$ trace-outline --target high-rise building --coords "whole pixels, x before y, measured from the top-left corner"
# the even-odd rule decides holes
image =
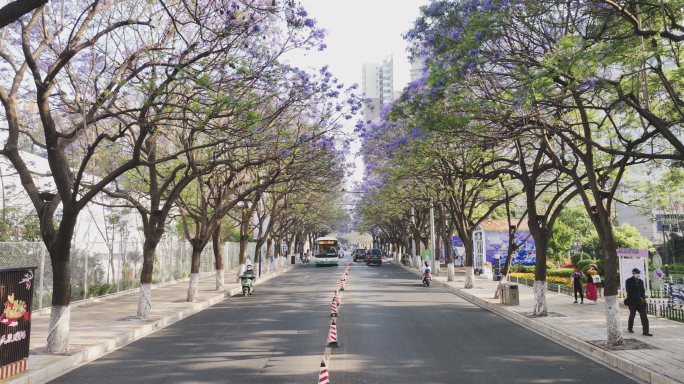
[[[381,65],[377,63],[365,63],[362,67],[362,91],[366,98],[370,100],[370,105],[367,105],[364,109],[364,121],[373,120],[380,116],[381,106],[381,94],[380,81],[382,73]]]
[[[423,69],[425,65],[425,59],[423,58],[418,58],[411,62],[410,78],[411,77],[412,82],[417,80],[421,78],[422,77]]]
[[[366,121],[379,117],[382,109],[400,96],[409,81],[411,73],[408,60],[399,53],[392,53],[385,58],[382,63],[365,63],[362,67],[362,90],[367,98],[371,100],[370,104],[375,108],[366,107],[364,110],[364,116]]]

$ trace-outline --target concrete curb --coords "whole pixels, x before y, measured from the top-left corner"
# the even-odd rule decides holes
[[[452,285],[435,279],[432,282],[465,299],[511,320],[534,330],[564,345],[581,352],[592,356],[608,365],[645,380],[649,383],[660,384],[683,384],[683,381],[679,381],[656,372],[593,345],[581,339],[575,337],[564,332],[560,329],[540,322],[535,319],[529,318],[509,309],[501,304],[490,302]],[[420,275],[420,271],[411,268],[398,263],[398,265],[404,269],[417,275]]]
[[[100,357],[107,353],[112,351],[123,345],[141,338],[152,332],[163,328],[191,315],[195,314],[224,300],[229,297],[242,293],[241,286],[195,304],[190,308],[180,311],[144,325],[134,330],[102,343],[92,346],[62,360],[34,371],[30,371],[20,376],[0,381],[4,384],[32,384],[51,379],[80,364],[87,363]],[[297,264],[293,266],[290,265],[271,274],[256,279],[255,286],[287,272],[301,265]]]

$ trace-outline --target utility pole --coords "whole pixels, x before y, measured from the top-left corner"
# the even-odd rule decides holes
[[[432,201],[430,201],[430,238],[431,244],[430,248],[431,258],[431,270],[435,273],[438,271],[435,265],[439,266],[439,263],[436,264],[436,255],[435,253],[436,245],[434,225],[434,209]]]
[[[411,244],[412,246],[412,257],[411,259],[415,261],[416,253],[416,249],[415,236],[412,236]],[[414,226],[415,226],[415,214],[414,209],[412,206],[410,211],[411,217],[411,221]]]

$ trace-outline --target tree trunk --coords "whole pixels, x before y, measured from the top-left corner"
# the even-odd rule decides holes
[[[465,278],[464,289],[472,289],[474,286],[474,252],[472,238],[471,236],[460,236],[464,246],[465,254]]]
[[[422,261],[421,252],[421,240],[417,230],[413,230],[414,234],[414,242],[416,247],[415,254],[416,256],[413,261],[414,265],[413,265],[416,269],[420,269],[421,267],[421,259]]]
[[[248,224],[249,226],[249,219],[245,212],[243,212],[242,217],[242,221],[240,224],[240,246],[239,263],[241,267],[246,263],[247,255],[247,247],[249,238],[248,237],[249,230]]]
[[[294,245],[296,238],[293,234],[291,237],[291,240],[287,243],[288,251],[288,255],[287,253],[288,258],[291,258],[292,255],[293,257],[295,252],[294,249]],[[286,263],[288,262],[286,259]]]
[[[196,298],[198,291],[199,279],[199,275],[201,260],[201,256],[202,250],[199,245],[200,240],[195,240],[192,245],[193,247],[192,254],[191,267],[191,271],[188,291],[187,294],[187,302],[193,302]]]
[[[454,268],[454,264],[452,252],[452,238],[451,236],[452,228],[448,227],[446,223],[446,218],[444,215],[444,210],[440,207],[440,211],[442,234],[445,257],[445,263],[447,266],[447,281],[454,281],[455,277]]]
[[[216,290],[221,291],[225,290],[224,281],[224,265],[222,252],[222,248],[220,240],[221,226],[220,222],[212,235],[212,239],[213,251],[215,259],[216,285]]]
[[[272,238],[269,236],[266,241],[266,255],[265,255],[267,262],[267,272],[270,272],[271,264],[271,260],[272,242]]]
[[[66,353],[68,349],[70,322],[70,307],[71,287],[70,264],[70,256],[71,242],[76,221],[77,214],[71,214],[65,208],[59,230],[59,234],[52,245],[48,250],[52,264],[53,278],[53,294],[49,330],[47,338],[47,353],[52,354]]]
[[[535,239],[536,256],[535,269],[535,280],[533,288],[534,294],[534,299],[533,316],[547,316],[547,306],[545,293],[546,279],[546,262],[547,246],[550,235],[548,229],[543,228],[539,230],[543,233]]]
[[[623,344],[623,329],[620,320],[620,313],[619,302],[617,294],[618,283],[617,272],[617,254],[611,216],[608,216],[602,221],[597,214],[596,216],[599,222],[595,222],[595,226],[602,245],[604,256],[605,281],[604,294],[605,309],[606,313],[607,341],[609,345],[618,345]]]
[[[140,280],[141,284],[137,314],[137,317],[144,319],[149,319],[152,306],[151,289],[152,278],[153,276],[154,260],[156,249],[161,237],[151,231],[146,231],[145,236],[145,240],[143,244],[143,263]]]

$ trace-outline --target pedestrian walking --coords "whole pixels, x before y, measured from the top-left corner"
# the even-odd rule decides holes
[[[629,306],[630,314],[628,320],[628,333],[634,333],[633,328],[634,320],[637,312],[639,313],[643,331],[643,335],[648,336],[653,336],[649,332],[649,322],[647,316],[647,309],[644,283],[641,279],[640,270],[637,268],[632,269],[633,277],[626,279],[626,287],[627,297],[624,303]]]
[[[572,274],[572,286],[575,298],[574,303],[577,303],[578,292],[581,299],[580,304],[583,304],[584,295],[583,290],[583,274],[580,268],[576,264],[574,267],[575,271]]]
[[[600,278],[596,264],[591,264],[587,273],[587,285],[586,298],[591,301],[595,303],[597,302],[597,283],[600,283]]]

